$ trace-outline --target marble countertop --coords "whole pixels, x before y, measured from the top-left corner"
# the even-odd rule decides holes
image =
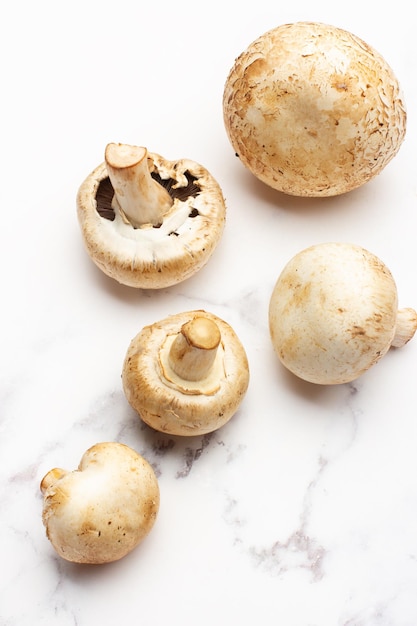
[[[401,307],[417,307],[416,119],[417,99],[415,72],[417,45],[409,3],[399,0],[393,13],[375,3],[351,2],[348,9],[331,1],[297,2],[287,6],[264,0],[248,5],[236,2],[205,8],[190,2],[148,4],[91,2],[64,5],[42,0],[11,4],[3,9],[1,48],[3,93],[1,109],[2,221],[0,248],[2,275],[0,405],[0,625],[113,626],[126,620],[148,625],[235,624],[250,622],[271,626],[416,626],[417,622],[417,340],[389,353],[374,367],[353,383],[328,387],[307,384],[288,373],[276,359],[269,336],[267,314],[272,287],[285,263],[303,247],[327,240],[344,240],[364,246],[384,260],[396,279]],[[234,156],[223,127],[221,99],[226,76],[236,56],[259,35],[278,24],[300,20],[324,21],[350,30],[378,49],[398,74],[409,114],[407,136],[397,156],[374,181],[349,194],[331,199],[304,200],[277,193],[256,180]],[[137,290],[117,284],[97,269],[84,250],[75,210],[75,196],[82,181],[102,160],[107,142],[139,144],[170,159],[189,158],[203,164],[221,184],[227,205],[227,220],[222,240],[207,265],[188,281],[159,291]],[[174,313],[203,307],[230,323],[247,350],[251,375],[249,389],[237,413],[227,425],[212,434],[187,438],[163,435],[144,425],[126,401],[121,384],[122,363],[130,340],[145,326]],[[152,464],[160,484],[161,504],[156,524],[146,539],[124,559],[102,567],[69,564],[56,554],[43,528],[40,480],[53,466],[75,469],[85,449],[100,441],[118,441],[133,447]]]

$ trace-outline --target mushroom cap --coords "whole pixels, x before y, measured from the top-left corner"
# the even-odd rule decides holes
[[[309,382],[328,385],[348,382],[357,378],[378,361],[388,351],[395,333],[398,306],[396,285],[390,271],[380,259],[362,247],[346,243],[329,242],[312,246],[296,254],[283,269],[273,289],[269,307],[269,324],[272,343],[279,358],[285,367],[297,376]]]
[[[222,235],[224,229],[226,210],[221,188],[213,177],[202,165],[187,159],[169,161],[155,153],[148,153],[148,163],[153,177],[165,186],[174,199],[172,208],[156,228],[149,224],[136,229],[122,217],[118,211],[113,211],[111,204],[114,192],[108,174],[106,163],[101,164],[82,182],[77,195],[77,214],[85,246],[94,263],[108,276],[127,286],[146,289],[160,289],[176,284],[192,276],[207,263]]]
[[[236,412],[246,392],[249,381],[249,367],[245,350],[236,334],[229,324],[213,314],[197,310],[175,314],[142,329],[133,339],[128,348],[123,366],[122,379],[124,390],[127,400],[143,421],[156,430],[174,435],[193,436],[212,432],[227,423]],[[201,314],[215,322],[220,331],[221,337],[220,345],[222,350],[222,375],[217,382],[216,388],[206,393],[198,393],[191,382],[188,390],[169,383],[165,378],[161,364],[160,355],[167,338],[177,335],[184,324]]]
[[[82,457],[78,469],[70,472],[56,468],[47,473],[41,481],[41,490],[44,496],[43,519],[48,537],[59,556],[69,561],[78,563],[101,564],[117,560],[125,556],[139,544],[153,527],[159,508],[159,486],[153,469],[145,459],[128,446],[119,443],[106,442],[96,444],[87,450]]]
[[[310,22],[298,22],[280,26],[267,32],[254,41],[236,60],[226,80],[223,97],[224,124],[231,144],[244,165],[258,178],[271,187],[287,194],[308,197],[334,196],[354,189],[374,178],[398,152],[406,132],[406,113],[399,85],[392,69],[378,52],[358,37],[342,29],[326,24]]]

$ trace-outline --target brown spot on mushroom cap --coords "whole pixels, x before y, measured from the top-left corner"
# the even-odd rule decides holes
[[[342,29],[321,23],[300,22],[282,25],[265,33],[251,44],[236,60],[226,80],[223,97],[224,124],[231,144],[245,166],[264,183],[287,194],[310,197],[330,196],[344,193],[360,186],[379,174],[398,151],[405,135],[406,125],[406,112],[398,81],[391,68],[377,51],[356,36]]]
[[[249,366],[245,350],[233,329],[225,321],[206,311],[188,311],[172,315],[165,319],[143,328],[132,340],[128,348],[123,365],[122,378],[124,391],[128,401],[143,421],[156,430],[175,435],[193,436],[212,432],[227,423],[237,410],[246,392],[249,381]],[[210,392],[199,391],[198,380],[193,387],[194,391],[187,391],[187,381],[184,381],[184,388],[167,380],[164,375],[159,356],[168,337],[175,336],[181,332],[182,326],[197,316],[203,315],[213,321],[220,331],[222,353],[222,376],[218,378],[215,391],[210,387]]]
[[[201,165],[188,159],[170,161],[155,153],[147,153],[151,176],[157,184],[162,184],[173,200],[172,208],[159,224],[154,227],[147,225],[142,228],[133,228],[112,205],[113,192],[105,162],[101,164],[82,182],[77,195],[77,214],[85,246],[94,263],[107,275],[125,285],[147,289],[159,289],[174,285],[192,276],[208,262],[223,234],[226,215],[226,206],[220,186],[210,173]]]
[[[57,553],[66,560],[79,563],[100,564],[117,560],[123,557],[136,547],[150,531],[154,524],[158,513],[160,496],[158,483],[151,465],[130,447],[119,443],[105,442],[94,445],[84,453],[77,470],[69,472],[51,470],[41,482],[44,499],[43,520],[47,535]]]

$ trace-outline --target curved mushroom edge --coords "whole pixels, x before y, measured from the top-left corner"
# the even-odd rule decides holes
[[[147,460],[125,444],[110,442],[103,442],[90,447],[84,454],[77,469],[70,472],[56,467],[46,474],[39,485],[44,498],[42,517],[47,536],[59,556],[70,562],[90,564],[102,564],[121,559],[133,550],[148,534],[154,525],[159,510],[160,500],[159,486],[154,470]]]
[[[213,432],[228,422],[238,409],[246,393],[249,383],[249,365],[245,350],[237,335],[228,323],[215,315],[203,310],[195,310],[172,315],[163,320],[143,328],[132,340],[128,348],[123,365],[122,378],[124,392],[129,403],[143,421],[155,430],[173,435],[192,436]],[[174,384],[165,378],[160,356],[167,338],[180,332],[183,325],[198,315],[206,316],[217,324],[222,338],[219,347],[222,352],[221,375],[214,386],[210,380],[210,389],[205,392],[194,389],[185,389]]]
[[[156,226],[145,225],[141,228],[133,228],[112,206],[113,190],[105,163],[100,164],[85,180],[79,188],[76,199],[78,220],[87,252],[96,265],[108,276],[127,286],[146,289],[160,289],[174,285],[192,276],[208,262],[222,236],[226,218],[226,205],[221,188],[209,171],[201,165],[188,159],[169,161],[155,153],[148,153],[148,162],[152,177],[160,184],[164,185],[173,199],[172,209],[165,215],[161,224]]]

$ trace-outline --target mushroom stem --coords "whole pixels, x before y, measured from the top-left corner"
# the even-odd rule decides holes
[[[417,329],[417,312],[411,308],[406,308],[404,309],[400,309],[397,314],[397,319],[395,333],[394,337],[391,343],[391,347],[399,348],[403,347],[406,343],[412,339]]]
[[[46,490],[58,480],[68,473],[67,471],[60,468],[54,468],[47,473],[43,478],[40,484],[40,489],[43,495]]]
[[[202,380],[207,377],[213,365],[221,338],[219,329],[215,322],[207,318],[202,317],[196,317],[184,324],[171,346],[169,354],[169,362],[170,366],[175,373],[184,380],[195,381]]]
[[[166,212],[172,207],[173,200],[165,188],[153,179],[150,173],[147,157],[147,148],[121,144],[109,143],[105,151],[105,161],[109,177],[114,190],[115,197],[118,207],[135,229],[147,224],[160,225]]]

